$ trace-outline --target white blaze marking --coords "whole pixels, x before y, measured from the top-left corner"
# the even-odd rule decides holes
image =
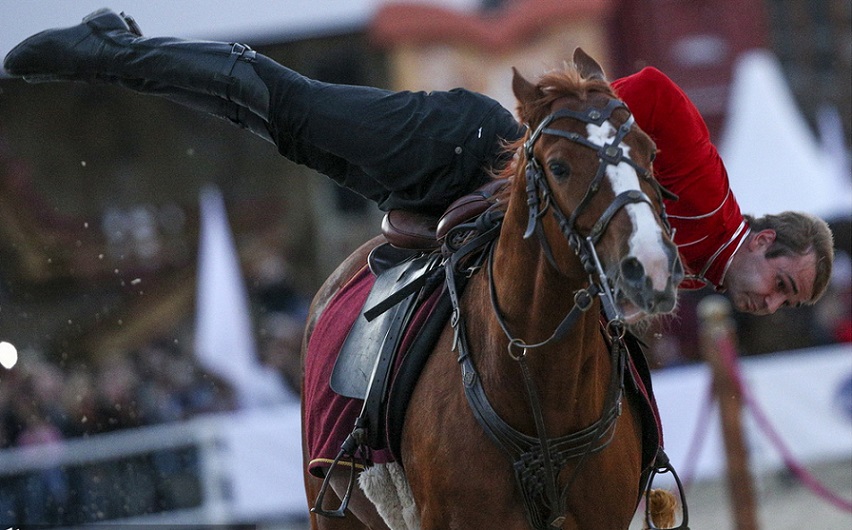
[[[637,258],[643,266],[647,275],[651,278],[653,287],[657,290],[665,290],[669,275],[668,258],[665,253],[661,229],[650,205],[644,202],[638,203],[629,203],[624,207],[634,228],[629,240],[629,249],[630,255]],[[607,165],[606,174],[615,195],[632,190],[641,190],[639,178],[634,168],[625,162],[621,162],[617,165]],[[588,140],[597,146],[603,146],[616,136],[616,128],[607,120],[600,126],[592,124],[587,125]],[[623,142],[619,147],[623,150],[624,155],[629,158],[630,147]]]

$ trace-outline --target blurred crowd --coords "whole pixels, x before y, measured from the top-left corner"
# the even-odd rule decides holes
[[[115,430],[187,419],[202,413],[230,410],[234,408],[231,390],[225,382],[200,367],[191,354],[172,342],[157,340],[135,351],[118,353],[88,364],[79,363],[63,367],[32,354],[22,355],[21,365],[2,374],[0,389],[0,447],[24,446],[67,438],[97,434]]]
[[[130,428],[185,420],[201,414],[234,410],[233,392],[227,384],[198,365],[192,355],[173,342],[158,340],[135,351],[117,354],[93,362],[62,367],[26,351],[19,366],[0,375],[0,444],[2,448],[32,446]],[[111,463],[56,468],[0,477],[0,522],[7,524],[39,523],[62,524],[89,522],[125,515],[160,511],[192,503],[200,494],[200,486],[190,487],[194,477],[195,455],[181,449],[140,456]],[[130,487],[133,494],[121,495],[121,489]],[[138,506],[127,506],[128,499]],[[175,489],[182,482],[184,487]]]
[[[185,321],[176,323],[172,336],[153,338],[134,350],[112,352],[88,359],[61,360],[30,350],[21,352],[18,364],[11,370],[0,370],[0,449],[30,447],[132,428],[179,422],[205,414],[233,411],[239,407],[237,392],[224,375],[207,370],[195,355],[191,340],[174,338],[192,336],[192,315],[186,315]],[[80,524],[200,506],[202,495],[197,448],[190,446],[109,460],[4,475],[0,473],[0,524]],[[272,244],[247,247],[246,282],[256,325],[257,361],[279,377],[292,396],[298,396],[301,370],[300,349],[309,299],[295,290],[286,259]]]

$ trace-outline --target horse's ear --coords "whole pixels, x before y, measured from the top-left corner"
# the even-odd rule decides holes
[[[540,98],[542,94],[539,88],[534,84],[525,79],[516,68],[512,67],[513,75],[513,79],[512,84],[513,92],[518,102],[518,113],[521,120],[525,122],[528,121],[528,118],[526,110],[530,104]]]
[[[606,80],[602,67],[579,47],[575,49],[573,56],[573,61],[575,66],[584,79],[597,79]]]

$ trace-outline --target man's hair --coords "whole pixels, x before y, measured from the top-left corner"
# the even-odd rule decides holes
[[[783,256],[793,257],[814,254],[816,259],[816,272],[813,289],[813,296],[808,303],[813,304],[823,295],[829,283],[833,266],[834,254],[834,246],[833,235],[827,223],[823,220],[807,213],[786,211],[779,214],[768,214],[758,218],[748,215],[744,215],[750,225],[752,230],[756,232],[767,229],[773,229],[776,234],[775,240],[766,253],[766,258],[773,258]]]

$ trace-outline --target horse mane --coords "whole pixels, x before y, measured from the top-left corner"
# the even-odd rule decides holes
[[[576,67],[566,64],[563,69],[546,72],[539,79],[536,84],[540,97],[532,101],[518,102],[517,114],[527,124],[527,131],[520,139],[504,143],[505,156],[512,161],[499,168],[494,168],[491,173],[492,178],[512,180],[516,177],[521,177],[526,164],[523,146],[531,133],[529,123],[540,123],[549,113],[554,102],[559,99],[569,97],[585,103],[592,95],[603,94],[611,98],[617,97],[609,82],[602,78],[584,78]],[[506,186],[498,196],[500,203],[505,204],[511,191],[511,186]]]

